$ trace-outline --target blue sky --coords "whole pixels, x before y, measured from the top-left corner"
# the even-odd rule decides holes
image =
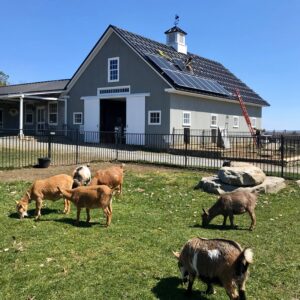
[[[168,0],[125,0],[104,1],[100,0],[8,0],[0,0],[1,32],[0,55],[0,69],[10,76],[9,80],[10,84],[59,79],[70,78],[95,44],[110,23],[117,26],[160,42],[165,42],[164,31],[173,26],[174,18],[177,13],[180,17],[179,26],[188,33],[187,37],[188,51],[221,63],[271,104],[271,107],[263,109],[263,127],[267,129],[300,129],[300,0],[192,0],[188,1]]]

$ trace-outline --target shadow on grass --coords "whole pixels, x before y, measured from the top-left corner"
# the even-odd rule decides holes
[[[153,294],[159,299],[163,300],[172,299],[172,300],[177,299],[203,300],[207,300],[210,299],[206,297],[204,292],[199,291],[195,290],[192,291],[191,295],[187,295],[186,290],[186,286],[182,286],[182,281],[177,277],[167,277],[169,278],[164,278],[160,279],[156,286],[152,289]]]
[[[189,227],[198,228],[213,230],[219,230],[224,231],[231,230],[248,231],[248,228],[244,228],[237,226],[236,226],[233,228],[229,225],[222,226],[224,225],[209,224],[204,227],[203,226],[199,224],[194,224],[196,225],[192,225]]]
[[[68,224],[74,226],[74,227],[89,228],[95,225],[97,225],[101,227],[105,227],[106,229],[106,225],[98,222],[91,222],[87,223],[86,221],[79,221],[79,223],[78,225],[74,222],[77,221],[73,218],[66,218],[66,217],[64,218],[52,220],[56,222]]]
[[[41,214],[42,216],[40,217],[43,217],[43,215],[47,215],[55,213],[56,214],[62,214],[62,211],[57,209],[43,208],[42,207]],[[35,209],[31,209],[27,211],[28,215],[29,216],[25,218],[34,218],[35,213]],[[10,219],[11,218],[15,218],[19,219],[19,214],[16,212],[9,214]]]

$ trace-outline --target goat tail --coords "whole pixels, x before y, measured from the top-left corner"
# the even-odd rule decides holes
[[[253,262],[253,257],[254,255],[252,249],[248,248],[245,248],[243,252],[242,252],[244,256],[245,260],[248,264],[252,264]]]
[[[235,268],[236,274],[237,276],[241,276],[245,273],[247,272],[249,265],[253,263],[253,257],[254,255],[252,249],[248,248],[245,248],[240,254],[237,259],[236,261]]]

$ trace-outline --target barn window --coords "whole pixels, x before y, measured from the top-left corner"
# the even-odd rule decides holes
[[[58,106],[57,102],[53,102],[55,103],[49,103],[48,110],[48,118],[49,124],[53,125],[57,125],[58,121]]]
[[[33,124],[33,112],[34,106],[31,104],[26,104],[25,107],[25,124],[29,125]]]
[[[239,128],[239,116],[233,116],[233,128]]]
[[[184,111],[183,114],[183,126],[191,126],[191,112]]]
[[[161,111],[149,111],[148,116],[148,125],[161,125]]]
[[[217,115],[215,114],[211,114],[211,127],[217,127],[217,123],[218,119],[217,121]]]
[[[83,112],[74,112],[73,115],[73,124],[76,125],[76,124],[79,125],[83,124],[82,113]]]
[[[108,82],[115,82],[119,81],[119,57],[114,57],[116,58],[109,58],[108,61]]]

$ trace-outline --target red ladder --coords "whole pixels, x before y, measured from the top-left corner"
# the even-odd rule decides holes
[[[256,146],[256,134],[253,127],[252,126],[247,110],[243,100],[240,94],[239,89],[236,89],[236,94],[238,98],[242,111],[243,115],[245,119],[250,132],[252,137],[253,137],[254,143]]]

